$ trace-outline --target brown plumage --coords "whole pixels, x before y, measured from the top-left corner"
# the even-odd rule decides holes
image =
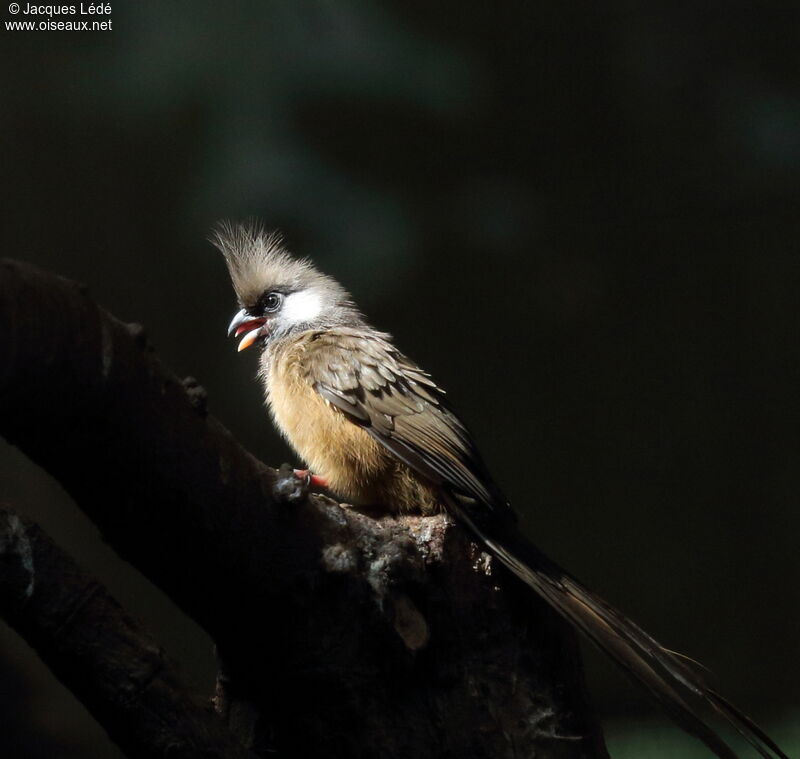
[[[326,479],[330,489],[351,503],[364,506],[387,505],[396,511],[432,513],[439,508],[440,500],[436,492],[359,425],[351,422],[350,415],[367,415],[358,398],[365,385],[375,388],[375,400],[381,411],[376,423],[388,426],[390,417],[384,410],[397,416],[413,407],[384,391],[389,382],[385,377],[391,359],[387,354],[385,363],[376,365],[362,346],[372,340],[362,331],[345,328],[324,331],[308,330],[294,338],[277,344],[271,352],[268,371],[263,371],[270,411],[278,427],[312,470]],[[363,360],[363,376],[358,376],[356,367]],[[399,374],[393,376],[393,381],[407,381]],[[351,414],[335,411],[341,406]]]
[[[486,468],[467,429],[447,403],[444,393],[421,368],[393,347],[390,336],[370,327],[347,293],[335,280],[318,272],[310,262],[293,259],[281,248],[279,238],[245,226],[222,226],[214,241],[224,254],[242,310],[234,318],[229,331],[244,335],[239,349],[261,344],[260,370],[270,411],[278,428],[316,474],[326,479],[331,490],[351,503],[403,512],[431,513],[444,508],[468,527],[489,551],[593,641],[648,691],[680,726],[703,741],[719,758],[736,759],[736,755],[706,722],[696,702],[703,702],[725,718],[766,759],[789,759],[759,727],[710,688],[684,657],[674,654],[551,561],[517,531],[512,510]]]

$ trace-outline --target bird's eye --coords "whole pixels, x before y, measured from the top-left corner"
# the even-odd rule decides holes
[[[274,312],[280,307],[282,300],[282,295],[277,292],[271,292],[264,297],[263,302],[263,310],[266,312]]]

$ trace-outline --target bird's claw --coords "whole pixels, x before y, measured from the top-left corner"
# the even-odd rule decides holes
[[[307,497],[309,490],[308,484],[296,476],[291,465],[284,463],[279,467],[273,489],[273,493],[276,499],[280,502],[294,504],[303,502]]]
[[[326,489],[328,488],[328,483],[327,479],[321,476],[314,474],[309,469],[294,469],[293,472],[296,477],[303,480],[307,488]]]
[[[312,489],[325,489],[327,485],[327,479],[313,474],[308,470],[293,469],[290,464],[282,464],[278,470],[276,479],[273,489],[276,500],[287,503],[300,503],[305,500]]]

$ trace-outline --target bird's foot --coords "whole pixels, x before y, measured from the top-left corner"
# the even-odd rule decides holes
[[[296,477],[304,481],[309,488],[324,489],[328,489],[328,480],[321,476],[313,474],[309,469],[294,469],[293,472]]]
[[[289,504],[299,504],[306,500],[309,492],[309,484],[295,475],[295,471],[290,464],[283,463],[277,471],[277,476],[273,488],[273,494],[277,501]]]
[[[282,464],[278,470],[273,490],[276,499],[281,502],[294,504],[303,502],[312,489],[325,489],[327,485],[327,479],[312,474],[309,470],[294,469],[288,464]]]

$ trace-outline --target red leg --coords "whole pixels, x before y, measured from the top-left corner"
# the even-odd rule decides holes
[[[311,473],[310,470],[304,469],[294,469],[294,473],[298,478],[306,480],[309,486],[321,489],[328,489],[328,482],[326,478]]]

